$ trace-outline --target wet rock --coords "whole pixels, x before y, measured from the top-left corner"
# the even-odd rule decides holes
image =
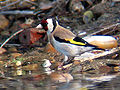
[[[18,76],[23,75],[23,70],[20,68],[16,68],[18,69],[14,72],[14,76]]]
[[[51,64],[50,60],[46,59],[44,59],[44,61],[42,65],[44,68],[47,68],[51,66]]]
[[[81,0],[71,0],[70,3],[69,7],[70,11],[70,12],[75,13],[75,12],[80,13],[86,8],[82,5]]]
[[[102,13],[100,14],[109,13],[111,12],[112,14],[114,11],[114,15],[116,13],[119,13],[119,10],[118,10],[120,6],[119,3],[116,9],[116,7],[111,7],[111,3],[109,2],[105,2],[107,3],[101,3],[97,4],[93,7],[90,9],[95,13]]]
[[[83,18],[83,22],[86,24],[90,23],[90,21],[91,23],[94,16],[92,11],[86,11],[85,13],[84,11]]]
[[[30,45],[34,43],[45,36],[46,32],[42,30],[40,30],[37,28],[30,28],[25,30],[19,35],[19,39],[21,43],[26,45]]]
[[[22,62],[21,61],[17,61],[16,64],[16,66],[21,66],[22,64]]]

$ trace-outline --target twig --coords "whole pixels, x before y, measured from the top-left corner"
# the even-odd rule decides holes
[[[13,34],[7,39],[6,40],[0,47],[1,48],[13,37],[18,34],[22,32],[24,29],[22,29],[18,31]]]
[[[20,2],[20,0],[17,0],[17,1],[10,3],[5,6],[1,7],[1,9],[7,8]]]
[[[89,57],[85,57],[87,58],[83,57],[79,56],[81,57],[75,57],[74,60],[77,60],[81,62],[85,62],[84,61],[96,59],[102,57],[109,55],[111,55],[115,53],[120,51],[120,47],[116,47],[118,48],[114,48],[108,51],[106,51],[102,53],[92,55]]]
[[[112,28],[112,27],[120,25],[120,21],[119,23],[114,24],[104,28],[105,29],[101,29],[101,31],[105,31],[104,30]]]
[[[2,6],[0,9],[2,10],[9,7],[17,4],[20,5],[24,3],[25,2],[29,3],[33,5],[38,6],[38,4],[29,0],[18,0],[11,3],[10,2],[10,0],[6,2],[6,1],[5,1],[1,3],[0,1],[0,5],[1,4],[5,3],[4,4],[6,3],[6,5],[7,6]],[[9,1],[9,4],[7,4],[8,3]]]
[[[0,14],[8,15],[9,14],[16,14],[14,15],[18,14],[21,15],[19,14],[24,15],[34,15],[34,11],[26,10],[21,10],[23,11],[17,10],[13,10],[15,11],[1,11]]]
[[[117,26],[120,25],[120,22],[118,22],[118,23],[110,25],[110,26],[104,28],[97,32],[90,34],[90,36],[93,35],[95,35],[105,30],[108,30],[109,29]]]
[[[0,1],[0,5],[3,5],[11,1],[7,0],[4,0],[6,1]]]
[[[39,6],[38,5],[38,4],[29,0],[24,0],[27,2],[33,5]]]
[[[22,44],[5,44],[8,46],[20,46]],[[1,46],[3,43],[0,43]]]

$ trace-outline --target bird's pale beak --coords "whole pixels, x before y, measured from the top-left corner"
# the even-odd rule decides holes
[[[40,23],[36,28],[43,29],[43,27]]]

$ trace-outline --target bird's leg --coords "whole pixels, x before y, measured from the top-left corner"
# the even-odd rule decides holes
[[[58,68],[61,68],[68,59],[68,56],[64,55],[64,59],[60,65],[59,64]]]
[[[63,63],[63,65],[67,65],[68,64],[73,63],[73,61],[74,57],[71,56],[67,57],[69,56],[65,56]]]
[[[73,57],[69,57],[65,55],[64,56],[64,60],[62,61],[62,65],[72,63],[72,60],[75,58]]]
[[[68,60],[68,56],[64,55],[64,59],[63,62],[66,62]]]

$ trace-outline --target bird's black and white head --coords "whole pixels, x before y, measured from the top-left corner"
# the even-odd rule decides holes
[[[53,18],[49,18],[47,19],[45,21],[45,19],[41,21],[41,26],[42,24],[43,29],[50,33],[52,33],[55,29],[58,24],[58,22]]]

